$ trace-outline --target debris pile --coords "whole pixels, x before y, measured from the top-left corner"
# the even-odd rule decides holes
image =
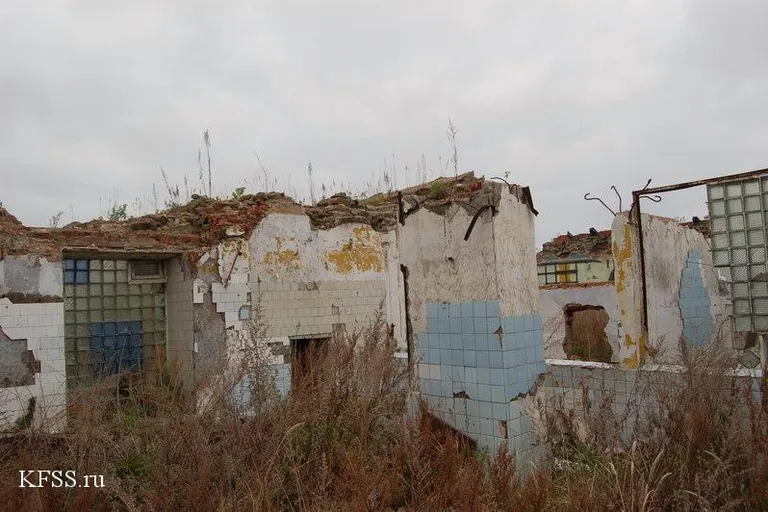
[[[32,254],[52,260],[60,259],[63,250],[101,251],[174,252],[195,253],[220,242],[230,236],[248,235],[268,213],[308,214],[313,228],[323,230],[349,223],[367,224],[379,232],[392,231],[396,226],[400,214],[403,218],[423,207],[441,215],[452,204],[457,204],[473,212],[498,204],[502,184],[475,177],[472,171],[453,178],[439,178],[428,183],[402,190],[379,194],[366,199],[356,199],[342,193],[320,201],[314,205],[302,205],[280,192],[248,194],[236,199],[218,199],[196,196],[188,203],[159,212],[125,220],[107,220],[100,218],[85,222],[73,222],[61,228],[26,227],[0,205],[0,258],[5,254]],[[522,202],[530,201],[530,193],[516,185],[508,185]]]
[[[567,261],[603,260],[612,258],[611,231],[607,230],[600,231],[592,230],[592,232],[574,235],[570,234],[561,235],[544,244],[541,251],[537,255],[537,263],[540,264]]]

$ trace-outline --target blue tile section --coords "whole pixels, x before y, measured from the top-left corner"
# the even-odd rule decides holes
[[[427,331],[418,335],[417,339],[420,361],[421,394],[437,416],[493,451],[501,444],[507,443],[513,453],[529,447],[532,442],[532,430],[524,428],[519,406],[514,400],[531,389],[538,374],[546,372],[541,315],[501,317],[499,301],[474,301],[458,303],[428,303],[426,308],[427,316]]]
[[[109,375],[131,370],[141,367],[143,360],[143,345],[142,322],[108,322],[106,323],[93,323],[89,324],[91,359],[93,366],[94,375]]]
[[[268,371],[271,371],[276,391],[281,398],[287,397],[290,391],[291,385],[291,373],[290,364],[277,364],[268,366]],[[245,412],[249,411],[251,406],[251,387],[249,379],[245,375],[236,385],[233,391],[235,402],[239,410]]]
[[[711,311],[711,304],[709,294],[705,286],[702,270],[702,254],[697,250],[693,250],[688,253],[687,262],[682,274],[680,293],[680,306],[683,322],[683,335],[689,346],[696,347],[704,346],[711,341],[713,329],[713,321]]]

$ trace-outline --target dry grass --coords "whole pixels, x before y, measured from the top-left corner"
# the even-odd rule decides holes
[[[556,455],[560,458],[554,471],[549,506],[555,509],[654,510],[768,510],[768,409],[761,393],[756,393],[748,379],[735,379],[727,374],[735,365],[726,352],[716,346],[690,354],[683,348],[681,373],[639,372],[641,395],[620,418],[609,406],[597,411],[586,434],[577,433],[573,415],[561,410],[555,412],[557,431],[551,432]],[[621,426],[634,425],[622,435]],[[637,418],[634,422],[626,422],[628,417]],[[764,377],[760,389],[766,389]],[[620,426],[611,430],[606,425]]]
[[[408,372],[392,356],[394,347],[381,320],[365,332],[333,339],[331,349],[316,365],[312,380],[294,390],[288,401],[266,391],[269,379],[254,382],[254,393],[261,405],[256,415],[244,420],[238,415],[231,387],[221,384],[205,408],[193,415],[189,396],[169,378],[161,382],[124,376],[107,380],[72,396],[67,432],[54,438],[35,431],[7,439],[0,447],[0,490],[6,510],[382,510],[439,510],[542,509],[549,489],[547,476],[535,476],[525,485],[516,477],[513,458],[503,454],[493,458],[482,457],[425,415],[408,413]],[[104,476],[105,488],[18,488],[21,469],[62,469]],[[243,359],[251,377],[265,361],[257,357]]]
[[[684,372],[676,376],[648,372],[644,398],[635,406],[642,415],[628,438],[618,427],[626,418],[616,418],[611,407],[596,407],[602,421],[594,422],[586,436],[572,433],[574,416],[558,410],[557,432],[551,432],[555,467],[524,478],[516,474],[514,459],[504,452],[492,458],[473,449],[467,442],[418,407],[408,407],[409,372],[392,357],[393,343],[380,319],[366,332],[334,338],[330,349],[316,362],[313,378],[293,389],[290,399],[281,399],[275,391],[260,351],[247,346],[241,376],[248,374],[253,393],[252,416],[244,420],[232,393],[232,383],[219,385],[205,407],[193,413],[191,397],[169,377],[153,380],[128,376],[115,377],[72,395],[67,430],[62,436],[49,436],[31,430],[0,442],[0,492],[5,510],[639,510],[766,510],[768,501],[768,406],[753,399],[758,395],[723,373],[732,363],[714,351],[684,352]],[[20,469],[60,469],[104,475],[105,488],[18,488]],[[252,339],[261,336],[256,325]]]

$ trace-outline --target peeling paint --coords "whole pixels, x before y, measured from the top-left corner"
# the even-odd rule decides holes
[[[374,237],[371,226],[361,226],[353,230],[353,238],[342,245],[341,249],[327,252],[325,256],[326,261],[335,265],[338,272],[344,274],[348,274],[354,271],[363,272],[371,271],[382,272],[384,268],[383,262],[384,254],[381,243]]]
[[[276,247],[276,251],[269,251],[264,254],[263,262],[268,265],[274,265],[284,267],[288,269],[295,270],[299,269],[301,265],[300,257],[298,251],[291,249],[283,249],[283,242],[280,236],[275,236]],[[293,237],[288,240],[295,240]]]
[[[630,264],[632,246],[631,241],[631,228],[629,224],[624,226],[624,246],[620,247],[617,241],[613,241],[613,251],[616,262],[615,284],[617,292],[621,292],[624,291],[627,277],[627,268]]]
[[[623,359],[623,363],[626,367],[633,368],[637,368],[640,362],[645,360],[646,348],[646,339],[644,335],[639,337],[637,342],[632,339],[631,335],[626,334],[625,341],[625,346],[628,348],[636,347],[636,349],[631,356]]]

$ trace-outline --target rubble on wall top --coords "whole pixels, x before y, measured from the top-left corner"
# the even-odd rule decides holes
[[[196,196],[188,203],[159,212],[119,221],[106,220],[101,218],[85,222],[73,222],[61,228],[26,227],[0,205],[0,259],[5,254],[32,254],[52,260],[60,260],[62,250],[81,250],[150,252],[161,250],[165,252],[198,252],[227,238],[232,233],[248,234],[269,213],[307,214],[314,229],[327,230],[346,223],[359,223],[371,225],[377,231],[386,232],[395,228],[398,218],[398,210],[401,206],[405,214],[422,207],[441,214],[453,203],[471,206],[475,212],[481,204],[497,204],[500,196],[500,184],[475,177],[473,171],[451,178],[440,178],[432,182],[398,191],[379,194],[365,199],[355,199],[342,193],[320,201],[313,205],[302,205],[282,193],[275,192],[244,195],[236,199],[218,199]],[[517,186],[519,199],[525,200]]]
[[[4,208],[0,202],[0,226],[6,225],[19,226],[23,224],[5,208]]]
[[[612,258],[611,235],[611,230],[598,231],[593,228],[590,232],[574,235],[568,233],[557,237],[543,245],[542,249],[537,255],[537,264],[565,261],[602,260]]]
[[[711,234],[710,222],[708,216],[701,219],[695,216],[692,221],[688,222],[682,222],[679,224],[687,228],[695,230],[702,234],[706,238],[710,238]]]

